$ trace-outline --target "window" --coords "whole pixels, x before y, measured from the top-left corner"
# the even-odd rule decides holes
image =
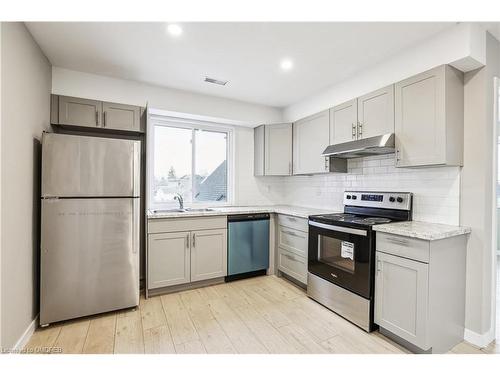
[[[177,206],[178,202],[174,198],[178,193],[182,196],[186,205],[207,206],[231,203],[231,193],[229,152],[232,132],[230,128],[193,121],[167,119],[153,116],[151,120],[149,143],[151,148],[149,152],[151,163],[149,187],[149,206],[154,209],[171,206]]]

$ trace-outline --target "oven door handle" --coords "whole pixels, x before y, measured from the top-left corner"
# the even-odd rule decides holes
[[[325,224],[309,220],[309,225],[317,227],[324,229],[340,232],[352,234],[363,236],[367,236],[367,231],[365,230],[358,229],[340,226]]]

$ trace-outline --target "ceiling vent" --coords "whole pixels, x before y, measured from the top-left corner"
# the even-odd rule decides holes
[[[224,86],[228,83],[228,81],[220,80],[208,77],[205,77],[204,81],[210,83],[219,85]]]

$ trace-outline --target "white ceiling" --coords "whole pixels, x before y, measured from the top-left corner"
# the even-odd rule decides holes
[[[452,23],[182,23],[183,35],[175,38],[166,33],[164,23],[42,23],[28,22],[27,27],[53,65],[74,70],[133,80],[169,87],[279,107],[290,105],[354,74],[358,71],[385,59],[399,50],[413,45],[454,24]],[[281,71],[280,62],[283,57],[291,58],[295,64],[290,72]],[[223,87],[203,82],[206,76],[230,81]]]

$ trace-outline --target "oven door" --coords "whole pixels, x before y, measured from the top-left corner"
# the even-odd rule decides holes
[[[371,267],[372,259],[372,248],[371,237],[367,229],[361,229],[332,225],[309,221],[308,267],[308,271],[313,274],[367,298],[371,298],[371,284],[372,272]]]

